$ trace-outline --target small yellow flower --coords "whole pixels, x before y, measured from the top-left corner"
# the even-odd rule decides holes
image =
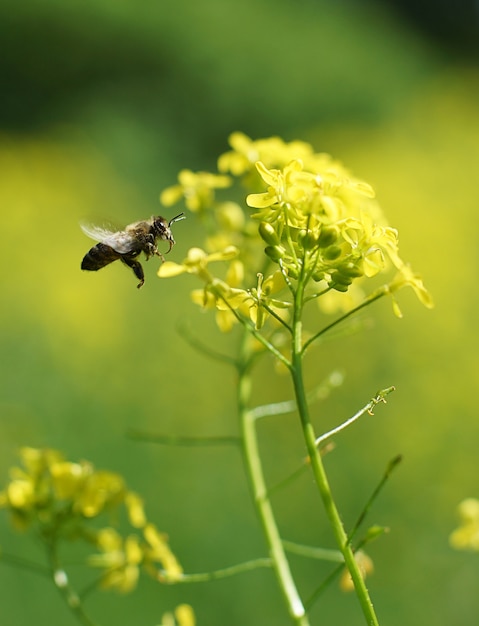
[[[157,579],[166,579],[169,581],[174,581],[179,579],[183,572],[181,567],[168,545],[166,535],[160,533],[154,524],[148,523],[143,530],[144,535],[147,545],[144,550],[145,566],[150,573]],[[154,566],[155,562],[161,564],[163,572],[158,572]]]
[[[207,269],[208,263],[219,261],[229,261],[237,257],[239,251],[234,246],[230,246],[221,251],[208,254],[200,248],[191,248],[188,252],[186,259],[180,264],[167,261],[160,266],[158,273],[158,277],[173,277],[185,273],[196,274],[207,283],[213,280],[211,275]]]
[[[256,167],[261,177],[268,186],[266,193],[252,194],[248,195],[246,202],[251,207],[263,210],[252,216],[268,222],[273,222],[278,220],[287,222],[289,226],[300,227],[306,223],[309,210],[314,203],[312,199],[319,191],[322,182],[321,175],[303,171],[303,162],[297,159],[292,161],[281,170],[269,169],[260,161],[256,163]]]
[[[115,589],[124,593],[132,590],[136,585],[139,575],[139,565],[142,559],[142,554],[137,536],[131,535],[124,540],[120,534],[113,528],[104,528],[97,532],[96,544],[102,553],[88,556],[88,563],[91,567],[100,568],[104,570],[101,582],[102,589]]]
[[[214,200],[214,189],[230,187],[232,181],[228,176],[211,174],[207,172],[195,172],[185,169],[180,172],[178,176],[179,184],[168,188],[163,191],[160,196],[160,202],[166,206],[171,206],[183,198],[188,209],[194,212],[199,212],[204,210],[210,208]]]
[[[395,296],[396,292],[406,286],[410,286],[413,290],[421,303],[427,308],[432,309],[434,306],[434,302],[431,295],[425,287],[421,277],[417,274],[415,274],[408,264],[403,264],[399,271],[387,287],[388,291],[392,297],[394,314],[399,318],[403,316]]]
[[[261,161],[268,167],[283,167],[296,158],[307,160],[313,155],[313,149],[311,145],[303,141],[284,142],[280,137],[273,137],[257,140],[253,140],[241,132],[235,132],[229,138],[229,143],[233,150],[221,155],[218,161],[218,171],[223,172],[230,172],[235,176],[241,176],[253,170],[257,161]]]
[[[196,621],[194,612],[191,606],[186,604],[182,604],[177,607],[174,612],[174,615],[169,612],[163,615],[161,624],[158,626],[196,626]]]
[[[372,559],[362,550],[358,550],[354,555],[355,560],[359,567],[362,578],[364,579],[374,571],[374,567]],[[340,587],[342,591],[348,592],[354,590],[354,584],[350,575],[349,571],[345,568],[340,579]]]
[[[92,465],[87,463],[74,463],[65,461],[61,461],[53,464],[50,469],[53,487],[57,498],[61,500],[71,499],[77,494],[84,484],[87,477],[91,475],[93,471]]]
[[[467,498],[460,503],[458,507],[458,513],[462,524],[455,530],[451,534],[449,538],[450,545],[454,548],[460,550],[464,550],[479,551],[479,500],[475,498]]]
[[[265,322],[271,315],[268,309],[274,311],[277,315],[281,315],[281,312],[291,307],[291,303],[270,297],[274,294],[284,289],[286,287],[283,274],[278,270],[265,279],[261,273],[258,273],[258,279],[256,288],[249,290],[250,297],[248,300],[250,318],[254,322],[256,329],[262,328]]]
[[[135,528],[143,528],[147,522],[145,513],[144,508],[144,504],[143,500],[139,495],[131,491],[126,494],[125,499],[125,503],[128,513],[129,518],[131,525]]]
[[[86,517],[95,517],[108,507],[117,505],[123,502],[126,492],[125,484],[122,477],[115,473],[103,470],[99,470],[92,473],[86,480],[82,488],[74,498],[73,509]]]

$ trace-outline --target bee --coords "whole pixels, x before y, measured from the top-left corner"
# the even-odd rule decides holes
[[[81,270],[96,271],[119,259],[126,265],[131,268],[139,281],[137,288],[141,288],[145,281],[143,268],[137,257],[143,252],[147,260],[152,256],[159,256],[164,262],[164,258],[157,248],[157,239],[169,241],[169,253],[175,243],[171,230],[171,224],[186,218],[183,212],[168,221],[160,216],[153,216],[146,220],[133,223],[128,225],[122,230],[115,231],[112,227],[81,224],[81,228],[86,235],[99,242],[86,253],[81,264]]]

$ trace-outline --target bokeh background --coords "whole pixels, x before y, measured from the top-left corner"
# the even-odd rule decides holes
[[[398,388],[388,404],[341,436],[327,462],[345,521],[351,523],[392,457],[401,452],[405,459],[372,510],[368,521],[389,526],[391,532],[369,548],[377,569],[369,585],[382,625],[476,626],[479,613],[479,555],[455,552],[448,546],[448,535],[456,525],[455,506],[465,496],[478,496],[478,342],[479,117],[478,4],[472,0],[349,1],[317,0],[166,0],[139,3],[108,0],[0,1],[0,252],[1,256],[0,471],[3,483],[21,445],[59,447],[72,459],[88,458],[98,466],[124,473],[130,486],[145,495],[148,513],[168,535],[187,572],[207,571],[266,554],[237,452],[230,449],[184,449],[133,442],[125,436],[129,427],[174,434],[207,435],[236,433],[233,373],[195,352],[177,333],[178,323],[187,323],[206,342],[229,350],[235,338],[218,336],[211,319],[200,314],[189,301],[189,278],[158,281],[155,260],[146,265],[147,282],[140,292],[131,273],[117,263],[97,274],[81,273],[78,264],[90,245],[77,225],[81,218],[110,218],[124,224],[159,212],[158,195],[181,168],[212,169],[231,132],[240,129],[256,139],[274,134],[312,142],[318,151],[328,151],[373,185],[390,223],[399,229],[402,254],[424,278],[437,303],[433,311],[424,310],[411,293],[399,295],[405,319],[395,319],[387,301],[368,311],[368,331],[327,343],[311,357],[309,382],[313,386],[337,368],[345,374],[344,384],[318,407],[317,428],[335,425],[364,405],[376,390],[393,384]],[[203,586],[162,588],[145,579],[134,595],[99,594],[87,605],[100,624],[158,624],[163,612],[181,602],[192,603],[201,626],[288,624],[271,572],[263,570]],[[42,624],[66,626],[75,622],[49,583],[0,563],[0,622],[5,625]],[[329,547],[333,544],[308,476],[274,497],[281,528],[287,539]],[[269,479],[274,482],[296,467],[304,452],[294,415],[262,422],[260,430]],[[356,599],[332,587],[312,613],[312,623],[362,625]],[[13,537],[4,515],[0,520],[0,547],[40,560],[42,552],[30,539]],[[192,218],[175,225],[177,244],[170,256],[181,260],[189,247],[202,242],[198,226]],[[255,389],[263,401],[288,398],[289,388],[265,366]],[[327,565],[291,559],[306,596],[328,571]]]

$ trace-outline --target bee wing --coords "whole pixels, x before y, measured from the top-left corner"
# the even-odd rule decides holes
[[[85,222],[81,222],[80,227],[87,236],[96,241],[107,245],[121,254],[124,254],[132,251],[135,245],[135,241],[131,234],[127,232],[118,229],[110,224],[106,224],[98,225]]]

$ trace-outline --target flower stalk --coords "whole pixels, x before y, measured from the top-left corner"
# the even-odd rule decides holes
[[[239,378],[237,396],[238,410],[242,436],[244,461],[255,507],[257,511],[263,530],[276,576],[292,622],[298,626],[309,626],[309,621],[292,575],[268,494],[261,461],[256,431],[256,419],[253,412],[249,409],[251,392],[251,383],[250,370],[252,355],[249,351],[248,346],[249,337],[246,331],[244,332],[238,371]]]
[[[366,621],[369,626],[380,626],[364,580],[340,516],[335,502],[322,459],[317,446],[317,440],[311,420],[303,376],[302,314],[303,300],[303,292],[300,282],[296,293],[294,315],[294,331],[292,343],[293,347],[291,372],[299,416],[301,423],[304,439],[311,463],[312,472],[338,547],[343,555],[346,566],[352,578],[357,596]]]
[[[394,314],[402,316],[395,294],[405,286],[411,287],[423,305],[433,307],[432,300],[421,279],[399,256],[397,230],[387,225],[369,184],[355,178],[339,163],[324,153],[315,153],[310,145],[299,141],[288,143],[276,137],[254,141],[239,132],[230,137],[231,150],[220,156],[218,163],[219,174],[181,172],[177,185],[164,191],[161,198],[168,207],[184,196],[186,206],[211,227],[204,248],[192,248],[182,263],[167,261],[159,269],[159,277],[174,277],[184,273],[195,275],[204,285],[192,293],[192,300],[204,309],[214,310],[219,330],[227,333],[239,324],[242,338],[239,358],[233,358],[239,375],[237,399],[246,472],[278,582],[293,623],[303,626],[309,624],[307,610],[294,581],[266,485],[256,431],[256,420],[263,415],[278,415],[296,409],[309,457],[309,463],[341,557],[351,577],[366,623],[370,626],[378,626],[378,621],[364,579],[366,569],[361,567],[337,508],[319,449],[320,443],[343,430],[384,398],[390,389],[379,392],[367,407],[332,431],[317,438],[311,421],[303,371],[304,354],[317,345],[324,334],[378,299],[388,295],[392,298]],[[261,355],[268,355],[292,377],[295,401],[277,402],[255,408],[250,406],[253,362]],[[340,312],[335,320],[312,329],[304,328],[304,306],[317,304],[319,315]],[[231,188],[236,180],[244,198],[244,187],[249,188],[245,207],[231,200],[223,202],[216,199],[216,190]],[[382,287],[367,294],[361,287],[366,281],[393,268],[397,274]],[[363,563],[370,558],[362,554]]]

